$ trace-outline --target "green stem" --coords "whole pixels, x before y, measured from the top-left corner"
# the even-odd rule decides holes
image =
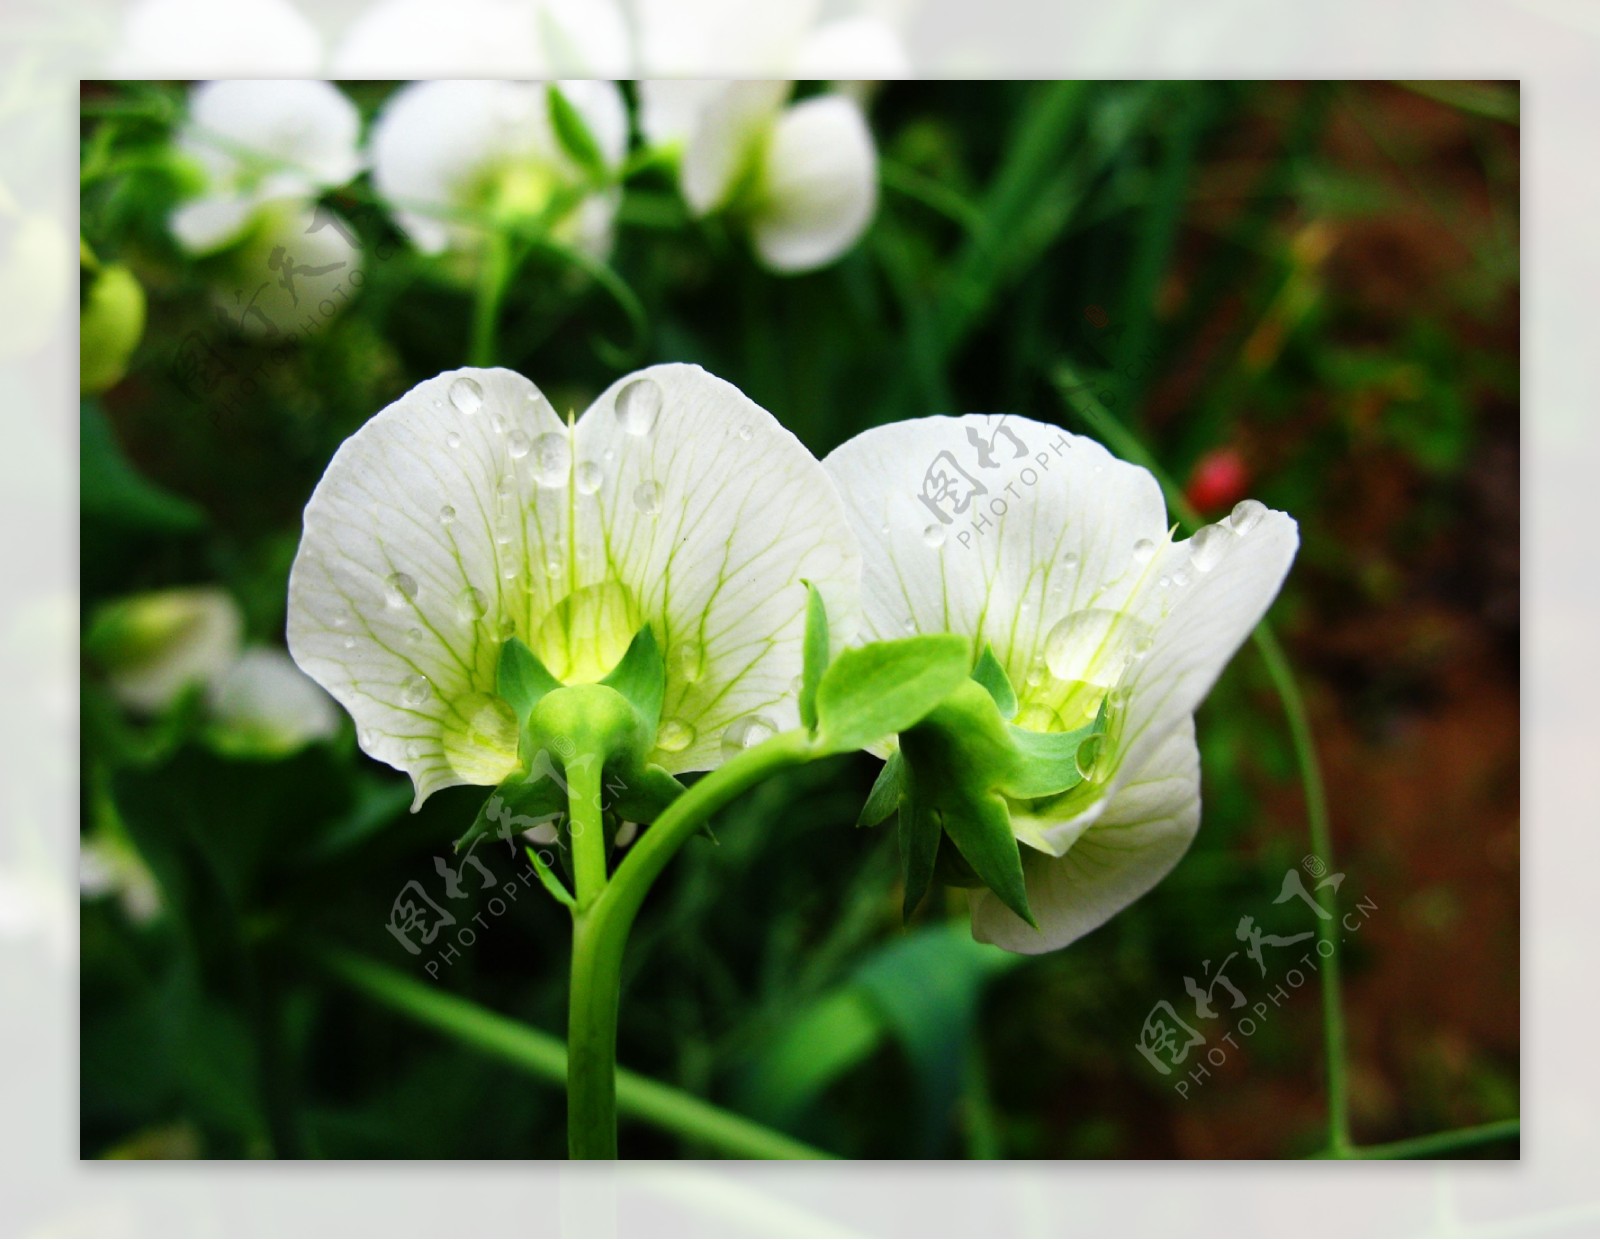
[[[1285,711],[1305,797],[1308,829],[1312,851],[1330,871],[1334,866],[1326,790],[1304,701],[1287,657],[1267,621],[1260,622],[1252,637]],[[1337,923],[1337,897],[1334,893],[1334,918],[1319,919],[1318,936],[1331,947],[1319,972],[1329,1101],[1328,1132],[1329,1148],[1334,1156],[1345,1156],[1354,1149],[1350,1133],[1348,1083],[1346,1068],[1347,1039],[1341,1000],[1341,954]],[[1062,366],[1055,381],[1062,397],[1116,453],[1148,469],[1163,489],[1170,508],[1193,530],[1204,521],[1139,440],[1082,385],[1072,367]]]
[[[1342,1150],[1330,1148],[1318,1157],[1369,1160],[1428,1158],[1496,1142],[1518,1139],[1520,1135],[1520,1118],[1515,1118],[1381,1144],[1365,1146],[1348,1146]]]
[[[812,750],[804,731],[784,733],[739,754],[689,788],[644,833],[608,882],[605,875],[606,854],[600,806],[601,764],[597,753],[591,761],[567,763],[576,886],[573,959],[570,974],[568,1104],[569,1155],[575,1159],[608,1159],[617,1157],[615,1054],[622,958],[633,920],[647,892],[668,861],[717,809],[773,772],[808,760]]]
[[[492,366],[496,360],[496,339],[499,316],[512,269],[509,236],[502,230],[497,228],[491,231],[485,244],[474,307],[468,358],[468,365],[483,367]]]
[[[568,1018],[568,1116],[569,1156],[574,1159],[615,1159],[617,1155],[615,1059],[622,951],[626,939],[610,939],[598,933],[590,911],[606,886],[607,853],[601,807],[602,753],[590,752],[567,764],[570,829],[576,888]]]
[[[491,1055],[536,1078],[560,1086],[567,1078],[568,1052],[559,1039],[359,955],[330,947],[310,945],[307,950],[318,963],[359,991],[404,1016]],[[628,1117],[653,1125],[732,1157],[760,1159],[827,1159],[832,1155],[624,1068],[616,1073],[617,1109]]]

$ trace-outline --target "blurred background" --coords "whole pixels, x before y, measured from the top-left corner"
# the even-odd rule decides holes
[[[1240,920],[1282,941],[1315,929],[1313,913],[1288,891],[1341,874],[1349,1094],[1355,1138],[1371,1144],[1498,1120],[1519,1113],[1519,137],[1516,87],[1489,83],[1103,83],[849,85],[872,133],[876,207],[842,252],[811,271],[774,271],[749,208],[698,209],[680,189],[673,158],[644,148],[595,176],[621,192],[602,242],[573,241],[546,185],[486,343],[484,253],[469,243],[424,255],[373,171],[301,186],[300,247],[338,235],[338,256],[274,247],[270,222],[198,248],[174,221],[225,175],[187,144],[188,85],[85,83],[82,99],[82,796],[81,1151],[85,1157],[559,1158],[565,1150],[563,1093],[396,1005],[411,983],[557,1034],[564,1027],[566,913],[536,892],[495,914],[482,891],[448,897],[436,864],[482,797],[453,788],[410,816],[408,781],[359,753],[351,726],[282,662],[286,580],[304,503],[341,440],[411,385],[485,350],[576,410],[627,369],[661,360],[698,361],[769,409],[819,456],[869,425],[935,412],[1010,411],[1086,433],[1131,433],[1205,517],[1251,495],[1298,517],[1304,548],[1272,618],[1305,694],[1330,805],[1334,856],[1311,856],[1304,791],[1281,702],[1255,649],[1245,647],[1199,714],[1205,813],[1196,846],[1167,882],[1088,938],[1046,958],[1012,958],[971,944],[959,892],[901,927],[893,833],[851,828],[878,764],[865,756],[833,760],[764,785],[681,853],[651,895],[628,950],[619,1062],[834,1153],[851,1157],[1252,1158],[1313,1155],[1326,1145],[1327,1078],[1316,974],[1289,976],[1310,941],[1246,958]],[[389,928],[396,900],[412,883],[479,931],[452,959],[410,950]],[[362,274],[331,307],[252,326],[250,290],[338,263]],[[1170,1074],[1140,1048],[1159,1004],[1202,1039]],[[633,1157],[703,1156],[713,1148],[625,1119],[622,1150]],[[342,85],[368,133],[398,86]],[[567,163],[584,164],[582,132],[562,141]],[[623,91],[638,130],[640,91]]]

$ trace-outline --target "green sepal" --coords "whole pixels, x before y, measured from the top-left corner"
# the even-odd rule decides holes
[[[897,748],[888,757],[878,775],[856,822],[857,827],[874,827],[886,820],[900,805],[904,796],[905,780],[904,759]]]
[[[547,88],[548,113],[552,127],[562,148],[591,179],[603,179],[606,175],[605,159],[600,147],[582,116],[555,83]]]
[[[619,692],[631,705],[653,741],[659,725],[666,687],[666,672],[665,663],[651,627],[647,623],[638,631],[618,664],[599,682]]]
[[[940,815],[932,806],[908,798],[901,803],[897,826],[902,870],[903,900],[902,915],[904,921],[909,921],[924,897],[933,879],[943,831]]]
[[[624,820],[642,824],[650,824],[685,790],[684,785],[662,768],[654,764],[640,763],[630,768],[624,767],[616,772],[615,799],[608,807]],[[612,781],[608,778],[602,792],[610,791]]]
[[[829,628],[825,605],[820,593],[812,582],[805,581],[808,594],[803,647],[803,664],[799,708],[802,723],[809,731],[815,731],[818,721],[816,700],[820,682],[828,664],[830,649]]]
[[[1103,701],[1095,720],[1074,731],[1065,733],[1038,733],[1008,725],[1010,736],[1019,753],[1019,760],[1002,788],[1006,795],[1021,800],[1054,796],[1072,789],[1084,781],[1077,762],[1079,747],[1091,737],[1103,735],[1106,729],[1106,709]]]
[[[995,701],[980,683],[966,679],[918,724],[901,734],[900,743],[907,770],[908,797],[901,817],[911,816],[910,838],[918,850],[911,860],[921,864],[928,819],[935,820],[975,873],[1015,914],[1035,925],[1027,900],[1019,845],[1011,826],[1009,808],[999,788],[1013,776],[1020,757]]]
[[[516,839],[524,831],[546,823],[560,825],[556,820],[567,812],[567,797],[563,783],[543,772],[517,772],[498,785],[485,800],[470,827],[453,845],[458,853],[484,838],[505,841],[515,849]]]
[[[1015,717],[1018,707],[1018,701],[1013,687],[1004,669],[995,656],[991,647],[987,642],[972,672],[972,678],[984,687],[994,701],[1003,719],[1009,721]]]
[[[943,634],[872,643],[842,652],[820,678],[816,702],[818,718],[816,732],[819,756],[862,749],[913,726],[968,678],[969,648],[965,637]]]

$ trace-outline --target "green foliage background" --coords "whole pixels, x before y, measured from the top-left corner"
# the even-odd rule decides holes
[[[1235,453],[1254,496],[1299,518],[1305,547],[1274,616],[1306,691],[1328,785],[1343,906],[1374,905],[1345,946],[1349,1092],[1356,1140],[1369,1144],[1502,1120],[1518,1112],[1518,139],[1516,90],[1487,84],[905,83],[881,88],[870,111],[883,162],[880,211],[864,242],[835,267],[794,279],[765,273],[722,225],[691,222],[659,170],[630,183],[608,281],[549,257],[531,259],[509,289],[498,361],[531,376],[560,408],[580,409],[623,370],[658,360],[696,361],[741,387],[820,455],[868,425],[935,412],[1010,411],[1085,431],[1084,410],[1109,410],[1180,483],[1218,449]],[[1311,1154],[1325,1146],[1323,1027],[1314,982],[1298,987],[1184,1099],[1135,1050],[1142,1022],[1159,1000],[1191,1014],[1183,982],[1234,951],[1241,916],[1284,934],[1311,928],[1273,897],[1311,847],[1282,705],[1248,647],[1201,712],[1205,816],[1198,844],[1167,883],[1084,941],[1041,959],[1008,958],[971,944],[959,895],[933,900],[902,930],[892,832],[851,828],[877,767],[865,756],[834,759],[764,785],[675,860],[645,909],[627,957],[620,1049],[622,1064],[838,1154],[862,1157],[1255,1157]],[[122,831],[160,882],[162,914],[135,925],[114,899],[86,899],[82,914],[81,1146],[85,1156],[559,1157],[566,1141],[560,1088],[402,1013],[329,963],[354,957],[547,1032],[562,1029],[568,930],[564,912],[533,889],[487,925],[436,981],[385,932],[391,902],[408,880],[437,885],[432,860],[475,814],[479,794],[454,788],[409,816],[406,780],[360,755],[351,732],[277,763],[229,760],[208,751],[178,718],[165,730],[123,718],[85,662],[82,740],[84,829]],[[174,248],[163,223],[183,185],[162,153],[182,107],[183,86],[90,84],[84,90],[83,235],[102,260],[128,263],[149,293],[149,323],[125,380],[83,408],[83,611],[140,589],[221,582],[244,604],[252,638],[280,643],[300,510],[338,443],[412,383],[465,361],[473,299],[411,253],[362,183],[329,201],[363,234],[368,281],[348,312],[287,355],[223,340],[247,378],[197,400],[173,376],[184,337],[217,332],[204,277]],[[624,1154],[673,1158],[719,1152],[654,1124],[624,1121]],[[347,86],[368,117],[392,86]],[[1471,1148],[1514,1153],[1509,1137]]]

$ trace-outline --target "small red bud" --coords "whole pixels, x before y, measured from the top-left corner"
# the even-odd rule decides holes
[[[1207,452],[1197,461],[1188,481],[1185,494],[1190,504],[1202,513],[1212,513],[1228,509],[1247,496],[1250,483],[1250,474],[1241,453],[1234,447],[1224,447]]]

